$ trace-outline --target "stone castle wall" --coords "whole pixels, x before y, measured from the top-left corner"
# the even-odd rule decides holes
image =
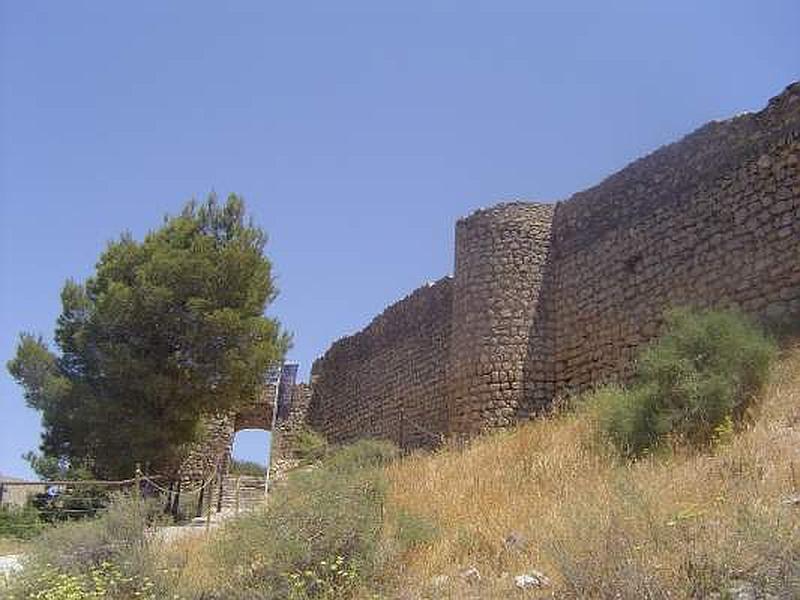
[[[298,465],[298,461],[294,456],[294,450],[297,446],[298,438],[307,426],[307,412],[311,397],[311,389],[309,385],[300,383],[293,387],[291,401],[288,409],[288,413],[285,417],[279,416],[275,424],[275,430],[271,432],[271,442],[270,479],[274,481],[281,478],[285,473]]]
[[[226,414],[219,414],[203,418],[202,429],[195,444],[189,450],[185,459],[179,469],[180,478],[186,481],[195,482],[203,481],[222,470],[227,471],[230,453],[236,431],[235,426],[236,415]]]
[[[759,113],[744,115],[724,122],[709,124],[682,140],[632,164],[594,188],[581,192],[556,207],[550,260],[553,273],[552,306],[555,393],[578,391],[614,376],[626,377],[638,347],[658,333],[665,309],[677,306],[736,307],[761,320],[775,320],[800,312],[800,90],[796,85]]]
[[[255,400],[234,412],[205,417],[202,422],[202,431],[197,442],[190,448],[179,470],[179,479],[193,487],[214,477],[212,484],[204,493],[203,500],[206,509],[209,505],[216,508],[218,499],[233,494],[228,488],[232,478],[228,477],[232,458],[231,454],[236,432],[246,429],[259,429],[271,432],[271,445],[270,476],[275,480],[279,479],[299,462],[294,457],[294,449],[299,435],[307,426],[307,413],[312,391],[308,384],[289,384],[287,402],[280,404],[281,408],[273,421],[273,408],[277,396],[276,383],[268,383],[263,387]],[[264,457],[269,452],[264,446]]]
[[[239,431],[246,429],[270,430],[272,425],[272,406],[276,391],[274,384],[269,384],[262,388],[257,398],[251,403],[234,413],[219,414],[206,417],[201,424],[202,430],[198,440],[189,451],[180,468],[180,478],[189,481],[200,481],[209,477],[212,472],[219,471],[225,475],[230,465],[230,458],[235,435]],[[265,457],[268,451],[265,447],[264,451]]]
[[[434,446],[445,435],[468,436],[489,428],[506,426],[546,411],[556,399],[611,379],[628,377],[636,350],[659,333],[665,309],[678,306],[737,307],[755,318],[772,321],[800,316],[800,84],[794,84],[758,113],[706,125],[690,135],[635,162],[595,186],[556,204],[513,202],[478,211],[456,223],[455,274],[423,287],[386,309],[362,331],[335,342],[313,366],[311,385],[294,386],[288,413],[277,419],[273,448],[276,475],[293,466],[292,449],[298,434],[308,423],[336,444],[370,436],[389,439],[406,448]],[[206,419],[207,432],[184,465],[183,478],[197,480],[229,456],[235,431],[246,428],[270,429],[275,388],[267,385],[259,399],[236,414]]]
[[[419,290],[389,308],[363,331],[339,341],[314,365],[308,420],[332,441],[343,442],[366,436],[386,437],[409,447],[424,445],[432,436],[409,434],[413,422],[434,433],[469,435],[490,427],[505,426],[549,408],[555,398],[628,373],[636,349],[659,333],[664,309],[675,306],[735,306],[758,318],[777,318],[800,314],[800,84],[794,84],[758,113],[712,123],[634,163],[594,187],[555,204],[511,203],[476,212],[456,225],[455,276]]]
[[[449,277],[423,287],[390,307],[361,332],[338,341],[313,365],[311,378],[313,391],[309,411],[309,423],[332,441],[344,442],[363,437],[378,437],[392,440],[405,447],[429,446],[436,441],[435,435],[444,431],[447,423],[447,379],[446,374],[450,335],[453,283]]]

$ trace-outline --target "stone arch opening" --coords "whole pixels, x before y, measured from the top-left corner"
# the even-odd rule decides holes
[[[235,431],[231,446],[231,465],[230,470],[231,474],[265,475],[269,460],[271,434],[266,428],[244,428]],[[256,465],[260,467],[260,471],[255,470]]]
[[[225,478],[221,487],[220,509],[236,512],[258,505],[263,501],[266,492],[270,445],[270,433],[266,427],[243,427],[234,429],[230,444]]]
[[[272,370],[268,375],[264,385],[250,403],[243,406],[236,412],[219,414],[205,418],[203,436],[191,450],[181,469],[181,480],[187,482],[205,481],[211,474],[215,478],[214,489],[203,497],[198,512],[212,505],[217,512],[234,508],[246,508],[265,497],[268,483],[267,470],[270,464],[290,452],[294,432],[305,423],[310,390],[307,385],[295,383],[298,369],[297,363],[285,363],[280,367]],[[264,474],[246,475],[231,468],[235,459],[252,461],[264,467]],[[272,474],[282,472],[287,467],[286,460],[277,465],[272,464]],[[253,502],[244,502],[245,496],[250,496]],[[275,460],[270,461],[270,453],[274,454]]]

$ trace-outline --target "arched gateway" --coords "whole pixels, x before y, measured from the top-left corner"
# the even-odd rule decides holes
[[[296,383],[298,363],[286,363],[268,373],[264,387],[255,401],[234,413],[219,414],[206,418],[202,425],[203,429],[200,439],[191,450],[180,471],[180,480],[197,484],[208,480],[213,476],[215,483],[209,486],[198,506],[198,512],[203,506],[216,505],[217,510],[232,508],[241,496],[250,500],[265,496],[269,479],[280,475],[293,466],[290,449],[294,434],[303,426],[310,397],[309,385]],[[264,453],[270,455],[268,478],[248,477],[237,478],[230,475],[232,447],[236,433],[245,429],[254,429],[270,431],[270,448],[264,448]]]

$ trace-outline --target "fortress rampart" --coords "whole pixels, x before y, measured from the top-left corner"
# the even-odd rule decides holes
[[[708,124],[687,137],[636,162],[595,187],[577,194],[556,206],[550,261],[553,273],[552,302],[552,325],[555,393],[573,392],[616,376],[627,376],[635,350],[658,332],[664,310],[675,305],[738,307],[758,319],[776,320],[800,314],[800,179],[797,160],[800,156],[800,85],[794,84],[760,113],[740,116],[724,122]]]
[[[481,426],[506,426],[511,424],[523,399],[523,374],[528,354],[529,338],[536,317],[549,250],[554,205],[521,203],[512,203],[480,211],[457,223],[451,347],[448,359],[448,375],[449,433],[468,434]]]
[[[445,278],[423,287],[389,308],[361,332],[337,341],[328,351],[323,359],[316,362],[312,370],[312,395],[309,410],[309,423],[331,440],[343,442],[362,437],[378,437],[390,439],[404,446],[428,446],[439,440],[435,435],[447,431],[449,419],[447,412],[448,383],[447,370],[451,338],[451,315],[453,308],[453,280]]]
[[[706,125],[683,139],[636,161],[594,187],[555,203],[512,202],[477,211],[456,223],[454,275],[418,289],[387,309],[360,332],[337,341],[312,367],[311,385],[292,385],[274,422],[271,416],[277,388],[269,384],[254,403],[234,414],[205,419],[206,433],[191,452],[182,470],[184,478],[196,480],[219,464],[226,471],[235,432],[244,428],[275,429],[273,471],[276,475],[293,465],[292,444],[308,423],[336,444],[364,437],[388,438],[404,448],[435,446],[443,436],[470,436],[488,428],[503,427],[546,411],[559,396],[572,394],[609,380],[628,378],[636,349],[659,333],[665,309],[678,306],[735,307],[760,320],[800,319],[800,83],[794,83],[760,112]]]
[[[736,307],[757,318],[775,320],[800,315],[800,84],[794,83],[760,112],[708,124],[683,139],[636,161],[594,187],[555,204],[512,202],[477,212],[456,224],[455,274],[423,288],[390,307],[362,331],[338,341],[313,366],[308,421],[335,443],[368,436],[387,437],[406,447],[428,445],[439,434],[471,435],[486,428],[506,426],[547,409],[558,396],[573,393],[610,379],[627,377],[637,348],[658,334],[665,308],[682,305]]]

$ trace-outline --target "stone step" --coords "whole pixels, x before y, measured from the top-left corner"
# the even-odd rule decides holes
[[[222,493],[220,501],[223,511],[244,511],[258,506],[262,504],[264,500],[264,491],[266,483],[266,477],[229,475],[223,480]]]

